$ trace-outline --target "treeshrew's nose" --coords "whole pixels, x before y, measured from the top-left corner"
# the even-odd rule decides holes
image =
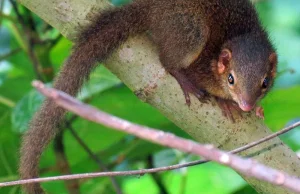
[[[242,110],[247,112],[252,110],[254,106],[254,103],[250,103],[244,100],[242,100],[239,102],[239,106]]]

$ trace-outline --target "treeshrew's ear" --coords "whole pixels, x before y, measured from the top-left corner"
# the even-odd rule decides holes
[[[218,72],[219,74],[223,74],[228,66],[232,57],[232,54],[230,50],[228,49],[223,49],[220,54],[219,57],[217,68],[218,68]]]
[[[271,68],[271,76],[274,77],[275,77],[277,69],[277,65],[278,61],[277,54],[274,52],[270,54],[269,59],[270,64]]]

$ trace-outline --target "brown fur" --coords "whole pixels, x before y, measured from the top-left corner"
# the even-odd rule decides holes
[[[258,87],[253,83],[258,81],[256,67],[266,72],[270,71],[266,60],[273,50],[265,33],[260,26],[256,13],[252,5],[244,0],[154,0],[137,0],[132,4],[105,12],[95,19],[95,22],[82,32],[69,57],[55,81],[54,87],[75,96],[82,84],[88,77],[96,63],[104,60],[124,41],[130,36],[149,30],[152,38],[158,48],[161,61],[166,70],[173,74],[178,82],[182,84],[182,88],[186,89],[184,83],[190,81],[194,86],[191,90],[202,89],[213,95],[223,98],[232,99],[224,83],[227,78],[217,74],[214,70],[214,65],[218,60],[221,49],[225,47],[232,50],[233,60],[232,64],[237,73],[243,75],[250,69],[255,76],[246,76],[248,80],[241,80],[242,89],[252,90],[251,87]],[[38,177],[38,167],[40,156],[45,148],[58,131],[58,127],[66,112],[55,105],[52,101],[46,100],[41,109],[32,120],[29,131],[24,135],[21,151],[20,173],[22,179]],[[24,185],[24,190],[30,194],[39,194],[44,193],[39,184]],[[247,49],[249,44],[253,44],[252,48],[257,52]],[[257,44],[257,37],[261,42]],[[245,81],[251,81],[250,85]],[[182,81],[184,77],[188,78]]]

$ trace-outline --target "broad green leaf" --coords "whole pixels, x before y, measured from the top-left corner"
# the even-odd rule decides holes
[[[34,114],[38,109],[44,99],[42,95],[34,90],[32,90],[19,101],[14,109],[12,116],[12,120],[13,126],[15,131],[21,132],[21,133],[27,130],[29,122]],[[91,78],[87,84],[86,83],[81,92],[80,99],[85,99],[89,98],[97,93],[101,92],[114,86],[120,84],[120,81],[111,73],[107,69],[103,67],[99,67],[96,71],[92,73]]]
[[[265,121],[268,126],[273,130],[277,130],[281,128],[286,125],[289,121],[295,118],[299,118],[300,116],[300,100],[299,102],[300,96],[300,88],[298,85],[297,87],[293,87],[284,89],[275,89],[268,94],[263,101],[262,104],[264,108],[265,112]]]
[[[96,94],[113,87],[121,84],[122,82],[113,74],[102,65],[100,67],[96,68],[96,69],[91,75],[89,81],[85,84],[81,90],[79,95],[79,99],[83,100],[91,97]]]
[[[29,121],[30,121],[35,112],[37,111],[41,104],[45,97],[41,95],[41,94],[34,90],[32,90],[19,101],[13,110],[12,115],[12,121],[13,129],[15,132],[22,133],[27,130]]]
[[[70,41],[65,38],[61,38],[61,40],[57,42],[55,46],[51,49],[51,53],[50,54],[51,60],[54,65],[55,69],[58,70],[60,66],[62,66],[63,63],[69,55],[72,44]]]

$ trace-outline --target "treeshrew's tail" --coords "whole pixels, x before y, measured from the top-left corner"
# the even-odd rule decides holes
[[[104,60],[122,43],[130,36],[147,30],[147,13],[148,9],[146,3],[133,3],[129,5],[111,10],[105,12],[96,18],[94,22],[81,33],[80,37],[74,47],[71,55],[67,60],[61,70],[54,83],[54,87],[74,96],[77,94],[83,83],[89,76],[90,73],[96,65],[96,63]],[[59,131],[58,125],[63,121],[66,111],[59,107],[50,100],[46,100],[39,111],[35,115],[30,125],[29,129],[23,137],[22,148],[21,146],[20,174],[22,179],[35,178],[39,176],[39,163],[40,157],[44,149]],[[24,192],[31,194],[39,194],[44,193],[42,189],[38,183],[24,185]]]

